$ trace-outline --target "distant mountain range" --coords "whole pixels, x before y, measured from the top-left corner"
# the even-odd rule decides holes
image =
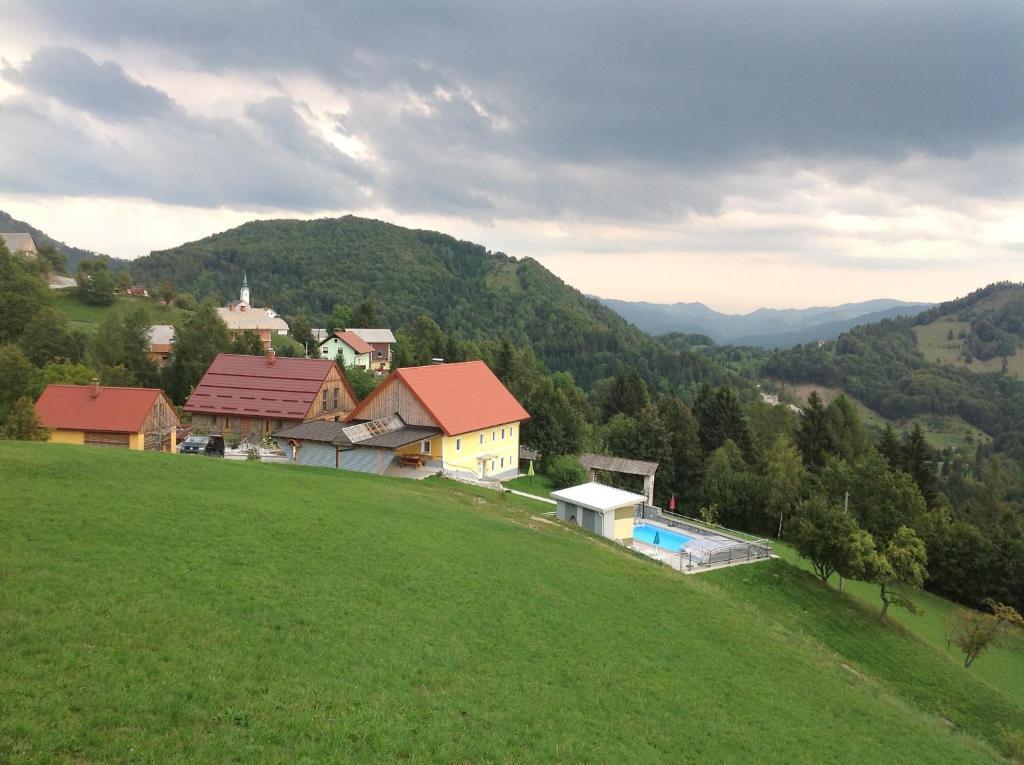
[[[746,314],[729,314],[718,312],[699,302],[666,304],[626,301],[598,298],[608,307],[650,335],[660,335],[676,332],[706,335],[719,344],[749,345],[767,348],[788,347],[821,339],[833,339],[855,326],[898,316],[914,316],[931,307],[931,303],[918,303],[887,299],[878,299],[832,307],[815,307],[803,309],[758,309]]]
[[[79,261],[86,258],[99,257],[106,258],[112,265],[124,265],[129,261],[113,258],[109,256],[72,246],[51,237],[44,232],[23,221],[14,218],[4,211],[0,211],[0,232],[9,233],[27,233],[32,235],[37,247],[49,245],[64,255],[67,261],[67,269],[69,274],[74,275]]]

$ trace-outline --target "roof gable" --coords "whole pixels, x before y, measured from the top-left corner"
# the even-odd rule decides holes
[[[455,435],[494,426],[528,419],[529,415],[509,391],[482,361],[403,368],[394,371],[351,415],[350,419],[357,419],[362,410],[389,385],[403,385],[422,405],[446,435]]]
[[[44,426],[51,429],[136,433],[142,430],[149,413],[157,399],[165,395],[159,388],[98,387],[98,396],[92,385],[68,385],[50,384],[44,391],[36,403],[36,412]],[[166,402],[169,412],[174,412],[170,402]]]
[[[353,331],[347,330],[343,331],[339,330],[335,332],[335,337],[348,346],[358,355],[370,353],[374,350],[369,344]]]
[[[385,328],[347,328],[347,332],[353,333],[368,343],[376,343],[381,344],[388,343],[392,344],[396,342],[395,337],[391,329]]]
[[[271,356],[253,356],[221,353],[217,356],[184,406],[186,411],[216,414],[284,419],[303,419],[333,368],[339,371],[339,384],[347,390],[352,402],[358,401],[345,376],[333,361],[325,359],[313,359],[276,357],[271,364]]]

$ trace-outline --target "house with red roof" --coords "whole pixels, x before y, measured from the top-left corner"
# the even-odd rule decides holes
[[[371,366],[374,348],[351,330],[336,330],[334,334],[323,341],[318,345],[320,358],[339,361],[346,367],[357,367],[369,370]]]
[[[175,408],[160,388],[133,388],[100,386],[95,380],[91,385],[48,385],[34,406],[41,424],[51,431],[49,441],[54,443],[79,444],[145,450],[176,451],[176,428],[181,424]]]
[[[349,422],[377,423],[397,415],[407,428],[435,429],[433,434],[425,434],[415,442],[397,447],[394,454],[399,461],[416,461],[439,468],[444,472],[479,479],[501,479],[518,474],[520,426],[530,416],[512,394],[481,360],[458,363],[402,368],[393,371],[348,417]]]
[[[265,357],[223,353],[216,357],[185,404],[184,411],[191,413],[193,432],[231,434],[243,437],[254,435],[262,439],[284,427],[311,420],[344,420],[355,407],[358,401],[347,379],[333,360],[279,357],[270,349]]]

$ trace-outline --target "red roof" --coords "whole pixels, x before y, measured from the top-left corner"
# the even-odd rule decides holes
[[[156,400],[163,395],[161,389],[151,388],[98,387],[98,395],[94,396],[93,385],[71,385],[49,384],[36,403],[36,412],[43,425],[51,429],[137,433],[142,430],[146,419]]]
[[[222,353],[217,356],[184,406],[185,411],[212,414],[299,420],[304,418],[335,363],[331,360],[279,357],[271,365],[269,356],[236,355]],[[353,402],[358,401],[343,373],[340,382],[348,391]]]
[[[360,410],[388,384],[404,383],[430,414],[447,436],[455,435],[507,423],[529,419],[529,414],[482,360],[459,363],[444,364],[396,369],[351,415],[349,419],[358,419]]]
[[[334,334],[356,352],[356,354],[361,354],[370,353],[375,349],[366,342],[355,333],[347,330],[343,331],[337,329]]]

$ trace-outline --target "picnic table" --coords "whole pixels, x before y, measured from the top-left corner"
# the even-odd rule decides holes
[[[418,469],[424,466],[426,462],[426,456],[419,454],[407,454],[403,455],[398,455],[399,464],[404,467],[410,467]]]

